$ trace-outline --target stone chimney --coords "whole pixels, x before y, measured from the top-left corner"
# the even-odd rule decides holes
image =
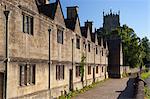
[[[78,15],[78,6],[73,6],[71,7],[67,7],[67,19],[76,19],[76,18]]]
[[[91,34],[92,32],[92,28],[93,22],[92,21],[88,21],[88,19],[86,23],[85,21],[85,26],[86,28],[89,27]]]

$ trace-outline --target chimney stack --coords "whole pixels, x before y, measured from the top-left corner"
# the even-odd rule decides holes
[[[78,15],[78,6],[73,6],[71,7],[67,7],[67,19],[76,19],[76,18]]]
[[[86,23],[85,21],[85,27],[88,28],[89,26],[90,32],[91,34],[92,32],[92,28],[93,22],[92,21],[88,21],[88,19]]]

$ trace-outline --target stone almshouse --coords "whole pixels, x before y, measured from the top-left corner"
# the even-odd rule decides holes
[[[67,18],[64,18],[60,2],[59,0],[53,3],[49,3],[48,1],[44,0],[1,0],[0,3],[0,67],[0,99],[4,98],[11,99],[44,99],[55,98],[59,96],[69,92],[70,90],[74,90],[83,88],[84,86],[92,84],[94,82],[102,80],[108,77],[107,69],[108,61],[108,51],[107,42],[104,43],[103,38],[97,38],[97,32],[92,32],[92,22],[86,21],[84,26],[80,26],[80,20],[78,14],[78,6],[67,7]],[[85,65],[84,68],[84,72],[83,83],[81,82],[80,67],[82,57],[86,57],[84,61]],[[11,11],[8,17],[8,36],[6,35],[6,19],[4,13],[7,10]],[[7,36],[8,38],[8,42],[6,45],[6,40]],[[7,70],[6,67],[6,62],[7,64]],[[8,53],[6,50],[7,47]],[[7,75],[4,74],[7,73]]]

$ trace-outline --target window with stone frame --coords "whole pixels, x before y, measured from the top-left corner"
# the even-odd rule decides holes
[[[35,84],[35,73],[36,69],[35,71],[36,65],[34,64],[28,64],[30,65],[25,64],[21,64],[19,65],[20,69],[20,86],[27,86],[28,85]]]
[[[98,73],[98,66],[96,66],[96,73]]]
[[[98,48],[96,44],[96,54],[98,54]]]
[[[104,71],[103,68],[104,69],[102,65],[102,71],[103,73]]]
[[[76,66],[76,77],[80,77],[80,66]]]
[[[64,65],[56,65],[56,80],[63,80],[64,78]]]
[[[103,52],[103,48],[102,51],[102,57],[104,53]]]
[[[88,75],[92,74],[91,73],[91,66],[88,66]]]
[[[88,52],[90,52],[90,42],[88,42]]]
[[[59,29],[57,29],[57,42],[61,44],[63,44],[63,38],[64,40],[63,36],[64,38],[63,34],[63,30]]]
[[[34,26],[33,23],[34,25],[34,18],[31,16],[27,14],[23,13],[22,15],[23,19],[23,32],[28,34],[33,35],[33,31],[34,29],[33,30]]]
[[[86,44],[84,40],[83,43],[83,47],[86,51]]]
[[[78,36],[76,36],[76,48],[79,49],[80,49],[80,37]]]
[[[35,84],[35,83],[36,74],[35,76],[36,72],[35,68],[36,70],[36,65],[34,64],[30,64],[29,67],[29,76],[30,74],[29,78],[30,76],[29,81],[30,84]]]

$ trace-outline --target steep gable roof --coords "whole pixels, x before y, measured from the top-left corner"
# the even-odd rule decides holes
[[[61,25],[60,24],[65,26],[65,21],[64,16],[61,5],[60,0],[56,0],[57,5],[56,8],[54,20],[58,23],[57,24]]]
[[[65,23],[67,28],[72,30],[73,32],[75,28],[76,20],[72,19],[65,19]]]
[[[85,27],[81,27],[81,31],[82,37],[83,35],[86,39],[87,37],[87,28]]]
[[[70,29],[80,35],[81,35],[80,22],[78,12],[77,10],[78,6],[70,6],[72,7],[67,7],[67,18],[65,19],[65,23],[67,28]],[[74,14],[71,14],[72,13]]]
[[[81,32],[82,36],[83,36],[89,40],[93,42],[95,42],[95,35],[94,37],[95,34],[90,32],[90,31],[89,27],[87,27],[83,26],[82,28],[81,26]]]
[[[91,35],[91,41],[95,43],[95,33],[90,33]]]
[[[42,13],[47,16],[51,18],[52,19],[54,19],[56,15],[56,10],[57,12],[58,5],[60,5],[60,9],[64,20],[64,14],[63,16],[62,8],[60,2],[60,0],[56,0],[56,2],[48,4],[40,5],[38,7],[40,13]]]
[[[81,36],[82,34],[81,33],[80,22],[79,17],[77,17],[75,26],[74,31],[75,32]]]
[[[51,18],[52,19],[54,19],[56,11],[57,5],[56,1],[55,3],[47,4],[38,6],[40,14],[41,13],[42,13],[47,16]]]

